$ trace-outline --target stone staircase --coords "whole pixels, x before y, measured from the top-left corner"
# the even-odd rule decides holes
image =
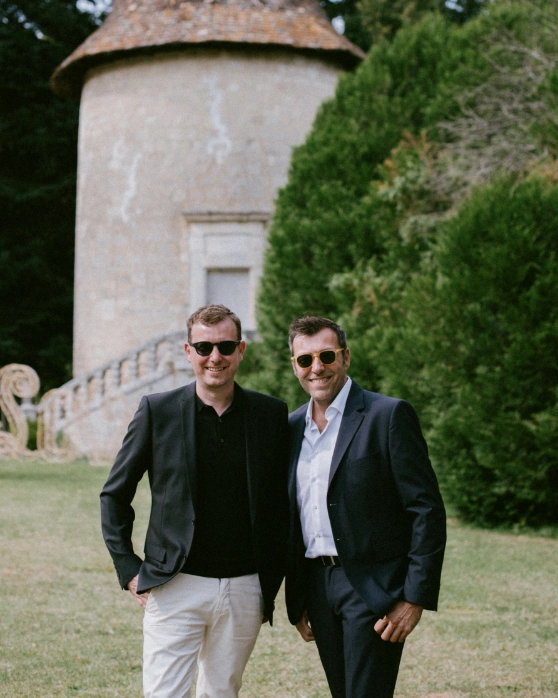
[[[183,349],[187,336],[185,331],[166,334],[150,341],[45,394],[38,407],[39,428],[38,433],[38,447],[43,457],[52,460],[64,460],[83,457],[94,463],[109,463],[117,453],[128,425],[138,405],[142,395],[169,390],[191,382],[194,376]]]

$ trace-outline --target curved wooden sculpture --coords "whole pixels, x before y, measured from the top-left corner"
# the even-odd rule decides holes
[[[0,369],[0,409],[9,424],[9,431],[0,430],[0,459],[17,458],[31,453],[27,448],[27,444],[29,432],[27,420],[15,398],[33,398],[38,392],[40,385],[39,377],[35,371],[28,366],[20,364],[9,364]]]

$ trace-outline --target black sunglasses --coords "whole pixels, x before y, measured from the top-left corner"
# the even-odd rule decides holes
[[[315,353],[306,353],[298,355],[295,359],[300,368],[308,368],[312,365],[314,357],[319,357],[320,362],[326,366],[335,362],[338,353],[344,351],[344,347],[336,350],[325,350]]]
[[[208,357],[212,352],[215,345],[222,356],[228,356],[233,354],[236,348],[240,344],[240,340],[226,340],[220,342],[214,343],[206,341],[192,343],[189,345],[194,347],[199,356]]]

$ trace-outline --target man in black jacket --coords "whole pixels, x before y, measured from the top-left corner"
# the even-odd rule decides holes
[[[214,305],[199,309],[189,319],[186,353],[195,373],[196,382],[170,392],[143,396],[101,495],[102,526],[104,538],[115,565],[120,584],[144,607],[144,698],[187,698],[198,665],[197,698],[237,698],[242,676],[263,620],[272,622],[274,601],[284,575],[288,522],[287,473],[287,407],[281,400],[240,388],[233,380],[245,350],[239,318],[224,306]],[[132,504],[138,482],[147,471],[153,500],[142,560],[134,551],[131,540],[134,515]]]
[[[416,414],[408,402],[363,390],[346,375],[351,361],[344,330],[327,318],[307,316],[292,321],[289,338],[294,373],[312,400],[289,416],[291,440],[289,491],[291,506],[291,530],[286,585],[288,616],[306,641],[316,640],[333,698],[392,698],[404,641],[419,621],[424,609],[436,610],[446,536],[444,507]]]

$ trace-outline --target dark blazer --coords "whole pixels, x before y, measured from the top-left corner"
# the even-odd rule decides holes
[[[195,382],[172,391],[144,396],[132,421],[101,495],[101,512],[103,536],[114,563],[122,589],[139,572],[138,594],[167,582],[180,571],[189,553],[193,539],[197,500],[195,428]],[[271,622],[275,598],[284,576],[288,525],[287,468],[287,405],[276,398],[244,389],[245,404],[246,450],[253,545],[265,606],[265,614]],[[134,511],[131,504],[138,484],[145,472],[148,473],[152,499],[151,511],[144,549],[145,557],[143,561],[134,551],[131,538],[134,518]]]
[[[327,498],[329,516],[340,561],[351,584],[372,611],[382,617],[397,600],[403,599],[436,610],[446,538],[446,520],[444,507],[416,414],[410,404],[405,401],[366,391],[352,382],[332,460]],[[287,607],[290,621],[297,624],[305,608],[304,557],[305,553],[296,496],[296,470],[305,428],[306,404],[289,416],[290,442],[289,494],[291,507],[290,536],[286,588]]]

